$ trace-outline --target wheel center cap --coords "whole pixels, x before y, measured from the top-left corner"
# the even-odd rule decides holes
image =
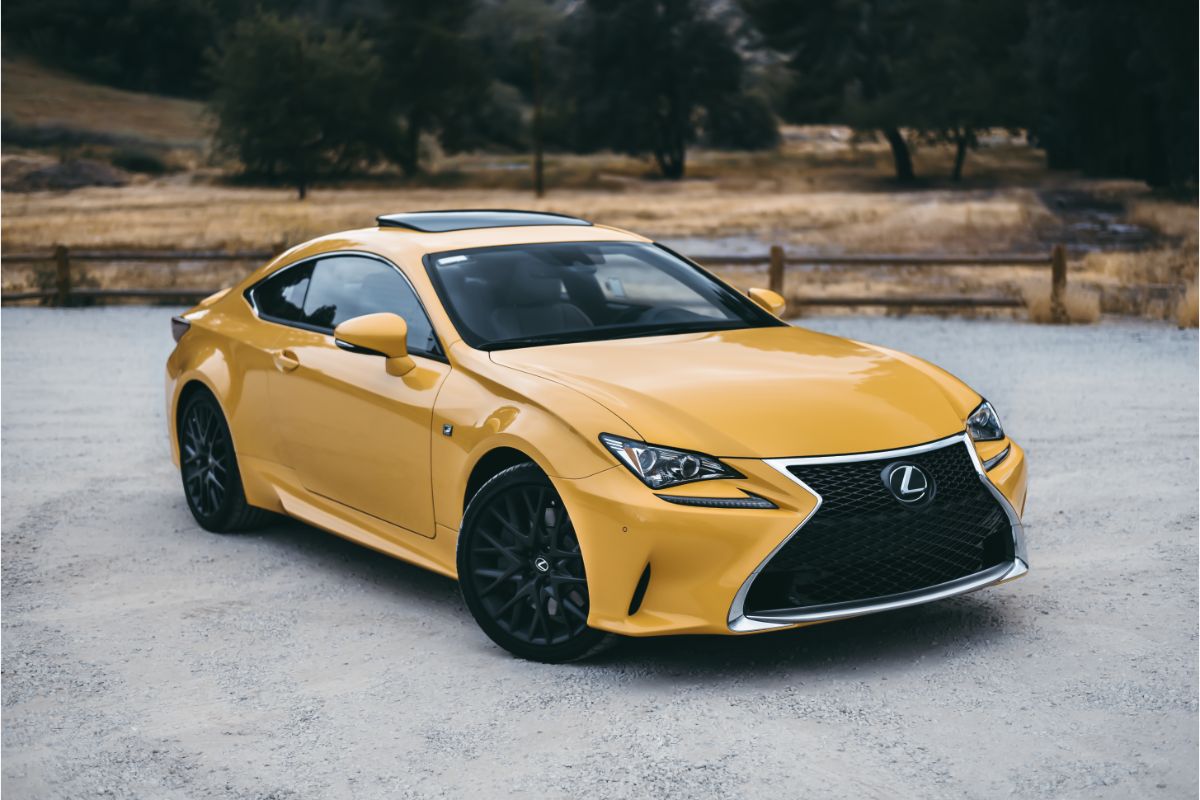
[[[532,565],[540,572],[544,573],[548,572],[550,568],[550,564],[546,558],[540,556],[535,558]]]

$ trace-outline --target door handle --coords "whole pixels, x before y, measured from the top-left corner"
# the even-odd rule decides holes
[[[298,358],[292,350],[284,350],[273,354],[273,358],[275,365],[280,371],[289,372],[294,370],[299,367],[300,363]]]

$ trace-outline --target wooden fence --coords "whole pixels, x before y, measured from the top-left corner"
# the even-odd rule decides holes
[[[54,288],[30,291],[5,292],[0,298],[5,303],[36,300],[57,306],[75,305],[83,298],[143,299],[163,303],[193,303],[217,291],[217,287],[206,289],[168,288],[96,288],[73,285],[72,262],[139,262],[240,261],[265,262],[277,254],[270,251],[152,251],[72,250],[60,244],[52,252],[3,254],[2,259],[11,263],[53,262],[55,266]],[[1067,278],[1066,250],[1056,245],[1048,254],[964,255],[909,256],[902,255],[788,255],[782,246],[776,245],[763,255],[717,256],[693,256],[694,260],[707,266],[767,265],[769,288],[783,295],[785,271],[792,265],[826,265],[844,268],[885,267],[961,267],[986,268],[1018,266],[1051,269],[1051,309],[1054,320],[1066,321],[1064,300]],[[1009,296],[930,295],[863,295],[859,296],[813,296],[788,298],[790,306],[879,306],[902,307],[1021,307],[1021,299]]]

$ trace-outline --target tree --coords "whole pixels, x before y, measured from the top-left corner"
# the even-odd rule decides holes
[[[767,43],[787,56],[794,78],[783,104],[785,118],[799,122],[842,122],[861,130],[878,129],[891,148],[897,180],[910,181],[915,177],[908,142],[901,130],[907,129],[920,139],[952,143],[956,149],[952,178],[960,179],[967,151],[976,145],[981,129],[1018,126],[1024,118],[1027,96],[1021,46],[1028,25],[1024,4],[1005,0],[810,0],[801,4],[783,0],[742,0],[743,6],[758,25]]]
[[[385,138],[375,104],[380,66],[367,41],[355,33],[317,32],[298,19],[282,19],[268,12],[238,23],[224,49],[212,55],[213,107],[218,119],[217,140],[219,147],[238,156],[248,173],[289,182],[303,200],[312,181],[324,175],[342,173],[357,165],[377,161],[380,143]]]
[[[1118,0],[1036,0],[1032,5],[1032,27],[1026,50],[1037,93],[1037,105],[1028,125],[1037,143],[1045,149],[1051,167],[1082,169],[1089,173],[1141,178],[1152,186],[1194,187],[1197,180],[1197,7],[1194,1],[1174,0],[1136,5]]]
[[[520,145],[521,125],[512,106],[502,103],[476,43],[469,36],[470,22],[476,10],[475,0],[396,0],[386,5],[386,13],[372,33],[383,62],[383,85],[380,90],[380,108],[394,117],[398,132],[388,153],[408,176],[418,172],[421,134],[436,134],[445,150],[453,152],[492,142],[511,146]]]
[[[697,0],[588,0],[568,35],[576,60],[561,101],[568,109],[571,141],[581,150],[608,148],[631,154],[651,153],[664,177],[677,180],[685,174],[686,146],[698,136],[705,114],[732,107],[742,87],[743,62],[724,27],[704,15]]]
[[[839,121],[861,129],[879,129],[891,148],[897,180],[904,182],[915,179],[909,147],[901,131],[904,110],[891,93],[896,85],[895,68],[914,48],[915,33],[910,11],[913,0],[809,0],[799,3],[788,0],[741,0],[743,7],[769,45],[786,56],[795,78],[783,101],[783,118],[800,123],[826,123]]]
[[[925,0],[914,7],[912,20],[921,43],[896,63],[894,87],[886,101],[894,106],[887,111],[918,132],[923,140],[953,145],[956,150],[951,175],[954,181],[961,180],[967,151],[977,146],[979,133],[991,128],[1020,128],[1027,117],[1028,91],[1022,45],[1029,23],[1024,5],[1006,0]]]
[[[719,149],[740,150],[767,150],[778,146],[780,139],[778,124],[767,102],[755,94],[734,94],[716,100],[705,110],[704,125],[704,142],[708,145]]]
[[[546,140],[545,105],[549,86],[554,81],[549,74],[556,66],[566,63],[567,57],[557,45],[557,33],[563,17],[563,9],[556,7],[556,0],[506,0],[505,2],[483,6],[473,20],[476,36],[484,48],[485,57],[493,72],[524,95],[531,107],[529,126],[530,145],[533,152],[533,182],[536,196],[542,197],[545,191],[544,150]]]
[[[115,86],[174,95],[196,96],[204,91],[204,52],[214,44],[224,23],[213,0],[10,0],[4,6],[3,29],[5,41],[52,64]]]

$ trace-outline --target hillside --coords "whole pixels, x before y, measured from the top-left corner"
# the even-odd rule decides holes
[[[76,133],[91,134],[102,140],[140,143],[172,148],[204,149],[212,125],[201,102],[131,92],[93,84],[41,66],[27,60],[5,58],[0,64],[0,80],[3,97],[3,115],[7,128],[12,122],[19,128],[52,128]]]

